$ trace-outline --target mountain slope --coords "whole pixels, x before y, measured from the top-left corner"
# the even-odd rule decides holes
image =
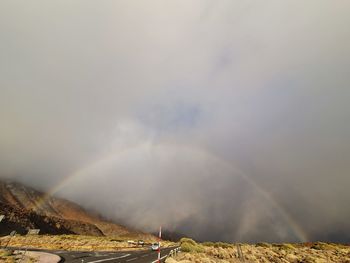
[[[45,194],[32,188],[19,183],[3,181],[0,181],[0,213],[6,215],[5,219],[1,224],[3,232],[16,229],[21,233],[27,228],[42,228],[41,233],[58,234],[72,234],[93,235],[97,236],[101,235],[116,236],[124,235],[129,236],[147,236],[147,234],[132,230],[114,223],[104,220],[98,216],[87,211],[77,204],[61,198],[52,197]]]
[[[0,212],[5,215],[5,219],[1,222],[0,235],[6,235],[14,230],[18,233],[22,234],[26,233],[28,229],[34,229],[39,228],[41,234],[74,234],[87,235],[102,236],[103,234],[99,228],[92,224],[86,223],[79,221],[62,219],[57,217],[40,215],[31,210],[27,210],[22,208],[17,208],[5,203],[0,202]]]

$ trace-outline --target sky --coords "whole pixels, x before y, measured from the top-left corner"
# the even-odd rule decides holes
[[[350,31],[349,0],[280,1],[276,0],[258,1],[184,1],[92,1],[88,0],[62,1],[29,1],[5,0],[0,2],[0,177],[13,179],[77,202],[87,208],[95,210],[112,220],[147,231],[155,231],[159,226],[200,240],[256,242],[261,241],[319,241],[350,242],[350,191],[350,105]]]

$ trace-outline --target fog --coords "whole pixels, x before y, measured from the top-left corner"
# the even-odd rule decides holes
[[[350,167],[350,71],[350,22],[348,1],[207,1],[23,1],[8,0],[0,2],[0,177],[19,181],[77,202],[87,208],[97,210],[107,218],[147,231],[155,231],[161,224],[167,231],[175,231],[200,240],[214,240],[252,242],[261,241],[306,241],[321,240],[350,243],[349,175]]]

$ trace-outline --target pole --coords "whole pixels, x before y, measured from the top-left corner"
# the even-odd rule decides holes
[[[161,242],[161,225],[159,230],[158,245],[158,263],[162,262],[160,261],[161,255],[160,247],[161,245],[160,240]]]
[[[28,243],[31,244],[32,239],[33,241],[33,236],[36,235],[38,235],[40,231],[40,229],[29,229],[26,236],[29,236],[29,238],[28,238],[30,242]],[[22,262],[28,249],[28,245],[27,244],[24,252],[20,261],[20,263]]]
[[[10,236],[6,245],[5,246],[5,250],[7,248],[13,236],[15,236],[16,232],[17,231],[12,231],[9,236]]]

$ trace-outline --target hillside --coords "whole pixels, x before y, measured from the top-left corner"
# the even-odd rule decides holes
[[[97,215],[87,211],[77,204],[64,199],[46,195],[43,193],[32,188],[19,183],[14,182],[0,181],[0,213],[5,215],[5,218],[1,224],[1,235],[7,234],[12,230],[16,230],[20,233],[25,232],[25,229],[32,228],[41,228],[41,233],[54,234],[75,234],[100,236],[104,235],[109,236],[147,236],[147,234],[132,230],[112,222],[108,222]]]
[[[11,205],[1,202],[0,203],[0,213],[5,215],[5,219],[1,222],[0,235],[6,235],[13,230],[21,234],[25,234],[29,228],[39,228],[41,234],[72,234],[87,235],[102,236],[103,234],[101,230],[93,224],[87,223],[80,221],[63,219],[58,217],[52,216],[46,216],[38,214],[32,210],[28,210],[21,208],[12,207]]]

